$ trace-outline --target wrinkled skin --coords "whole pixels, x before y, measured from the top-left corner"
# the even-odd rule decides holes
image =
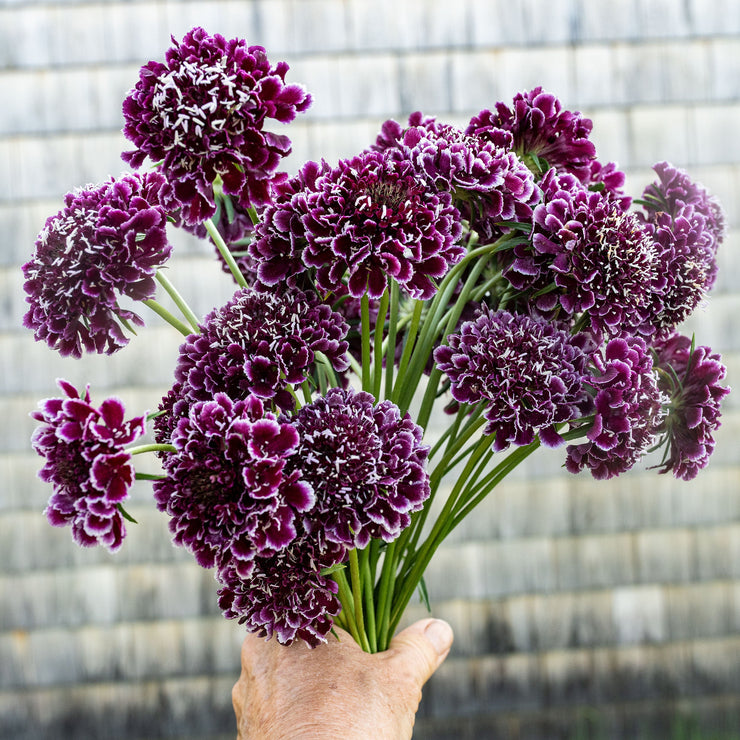
[[[441,620],[425,619],[411,625],[395,637],[387,651],[373,655],[363,652],[347,632],[336,628],[339,641],[331,635],[328,643],[311,650],[301,642],[288,647],[248,634],[242,646],[242,673],[231,692],[238,726],[238,740],[366,740],[371,737],[380,740],[407,740],[411,735],[423,685],[445,659],[451,647],[453,636],[450,626]]]

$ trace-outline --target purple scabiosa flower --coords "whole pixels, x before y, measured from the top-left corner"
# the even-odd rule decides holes
[[[216,209],[212,184],[219,179],[225,192],[234,196],[242,206],[263,205],[270,201],[270,189],[281,161],[292,149],[288,137],[263,130],[267,118],[287,123],[309,107],[311,99],[301,85],[285,84],[286,62],[271,65],[262,46],[249,46],[241,39],[227,40],[219,34],[210,36],[201,28],[193,28],[179,43],[173,38],[164,63],[153,61],[142,67],[138,82],[123,103],[124,135],[137,147],[121,156],[134,167],[139,167],[147,157],[156,162],[173,185],[172,208],[182,207],[182,220],[193,225],[211,216]]]
[[[659,388],[651,357],[644,341],[640,337],[625,336],[612,338],[602,349],[592,355],[595,373],[587,382],[595,392],[593,421],[587,433],[587,443],[568,446],[565,466],[572,474],[588,468],[595,479],[607,479],[627,471],[644,455],[653,444],[664,414],[662,407],[665,397]]]
[[[405,131],[410,128],[416,127],[420,127],[431,132],[436,131],[440,124],[436,123],[436,117],[424,116],[419,110],[410,114],[407,127],[405,127],[393,119],[386,120],[383,124],[374,144],[369,148],[375,151],[384,151],[388,149],[396,149],[401,147]]]
[[[719,384],[726,377],[726,369],[718,355],[705,346],[694,347],[691,338],[675,333],[669,337],[658,341],[652,346],[655,353],[660,387],[670,398],[667,415],[658,431],[668,446],[661,466],[660,473],[671,471],[676,478],[691,480],[706,466],[715,446],[713,434],[720,426],[720,407],[722,399],[728,394],[730,389]]]
[[[337,596],[338,586],[330,576],[321,575],[322,569],[341,561],[344,556],[343,550],[335,546],[334,551],[342,553],[329,558],[327,553],[319,553],[313,540],[305,535],[271,557],[257,559],[251,575],[247,578],[240,577],[235,568],[229,567],[220,570],[217,577],[221,587],[219,591],[219,604],[226,618],[236,619],[250,631],[266,638],[275,636],[279,643],[287,645],[301,639],[312,648],[326,641],[335,616],[341,612],[341,605]]]
[[[316,497],[315,507],[303,517],[306,529],[322,539],[350,547],[365,547],[372,537],[393,541],[410,522],[410,515],[420,509],[430,492],[426,463],[429,448],[421,443],[422,431],[408,416],[401,417],[398,407],[388,400],[377,404],[369,393],[333,388],[324,396],[301,408],[292,419],[300,439],[295,464],[300,467],[302,478],[312,486]]]
[[[127,322],[143,326],[143,321],[135,312],[120,305],[121,297],[141,301],[154,297],[156,287],[154,278],[157,268],[166,262],[172,251],[166,235],[166,214],[161,205],[162,192],[168,187],[160,174],[150,173],[142,175],[126,175],[97,186],[91,186],[66,194],[64,209],[48,219],[36,242],[36,250],[32,259],[23,266],[25,281],[24,287],[30,307],[23,320],[24,326],[33,330],[37,341],[44,341],[63,356],[80,357],[83,351],[111,354],[127,344],[122,328]]]
[[[224,392],[235,400],[251,394],[273,401],[279,408],[292,409],[295,402],[285,386],[303,382],[311,372],[316,353],[322,352],[338,373],[348,369],[346,333],[348,328],[345,319],[311,294],[288,290],[278,293],[261,292],[248,288],[236,292],[231,301],[210,313],[203,322],[201,334],[189,335],[181,347],[174,377],[191,400],[209,400],[216,392]]]
[[[459,212],[453,207],[450,193],[437,191],[420,178],[413,163],[406,158],[393,155],[389,152],[366,151],[354,158],[340,161],[336,168],[317,177],[312,190],[306,194],[307,213],[302,219],[306,242],[302,259],[308,267],[316,268],[316,285],[321,291],[335,292],[346,277],[350,294],[358,298],[367,293],[372,298],[381,297],[391,277],[414,298],[429,299],[436,290],[434,280],[441,278],[463,257],[464,249],[457,242],[462,232]]]
[[[587,374],[589,338],[585,335],[571,336],[551,323],[501,310],[494,313],[484,307],[474,321],[465,322],[457,333],[448,336],[448,344],[435,349],[434,356],[437,367],[449,377],[452,397],[460,403],[485,404],[484,416],[488,421],[483,433],[495,435],[494,450],[505,450],[510,444],[529,445],[538,433],[542,442],[548,446],[556,446],[564,442],[557,430],[557,425],[581,416],[586,398],[583,387],[584,378]]]
[[[170,440],[176,451],[164,457],[163,464],[167,477],[154,482],[156,506],[171,517],[169,524],[174,543],[191,551],[200,565],[206,567],[232,565],[241,577],[247,577],[252,570],[254,558],[269,556],[288,546],[296,536],[295,521],[297,513],[306,511],[315,501],[310,486],[301,480],[297,471],[287,472],[286,463],[297,452],[298,436],[292,425],[278,421],[273,413],[265,412],[262,402],[255,395],[235,402],[223,393],[217,393],[213,400],[197,402],[190,407],[188,416],[179,420]]]
[[[669,214],[674,220],[682,216],[690,220],[701,221],[703,236],[700,244],[715,253],[725,237],[725,216],[719,201],[700,184],[693,181],[685,171],[666,162],[659,162],[653,168],[658,176],[658,180],[647,187],[643,194],[644,204],[649,218],[661,212]]]
[[[678,325],[691,314],[714,284],[717,272],[716,252],[724,237],[724,216],[717,200],[708,194],[702,186],[693,182],[686,173],[664,162],[654,166],[660,180],[647,187],[643,195],[645,210],[642,218],[651,233],[656,246],[659,269],[663,282],[660,290],[654,294],[652,309],[652,322],[658,335],[667,336]]]
[[[554,167],[560,171],[572,173],[581,180],[589,177],[590,164],[595,157],[595,146],[588,138],[592,129],[592,121],[579,113],[566,110],[555,96],[536,86],[532,91],[516,94],[511,108],[501,102],[496,104],[495,111],[483,110],[471,119],[466,132],[499,139],[501,130],[508,132],[513,136],[512,148],[528,164],[535,158],[545,160],[548,167]],[[533,162],[533,169],[537,175],[544,170]]]
[[[646,227],[651,233],[657,256],[656,260],[661,284],[651,293],[650,322],[657,336],[667,336],[701,304],[714,278],[716,263],[714,256],[699,246],[703,233],[696,222],[680,216],[674,220],[666,213],[658,213]]]
[[[606,193],[587,190],[573,177],[550,170],[542,180],[543,200],[534,210],[534,227],[530,244],[516,245],[503,272],[514,287],[532,296],[531,307],[540,314],[573,320],[586,311],[591,330],[599,335],[614,336],[622,332],[652,334],[650,315],[653,292],[658,281],[656,251],[650,232],[634,215],[624,212]]]
[[[458,207],[462,207],[473,228],[488,239],[501,230],[496,227],[497,222],[514,219],[524,223],[531,218],[532,208],[539,199],[539,192],[535,185],[532,173],[515,153],[472,133],[468,134],[452,126],[438,124],[432,128],[420,126],[410,128],[403,134],[402,145],[419,171],[439,189],[451,191]]]
[[[81,546],[105,545],[111,552],[119,549],[126,533],[120,504],[127,499],[135,474],[130,454],[123,448],[145,433],[144,416],[124,420],[125,408],[118,399],[108,398],[97,408],[91,404],[88,388],[83,396],[68,382],[60,380],[59,384],[66,397],[47,399],[40,404],[41,410],[31,413],[32,418],[43,423],[35,431],[32,438],[33,449],[47,460],[38,476],[53,485],[53,492],[45,512],[50,523],[55,526],[71,525],[73,539]]]

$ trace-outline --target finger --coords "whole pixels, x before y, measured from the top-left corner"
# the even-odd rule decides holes
[[[402,662],[407,669],[411,671],[419,686],[423,685],[447,657],[453,641],[453,634],[451,626],[442,620],[434,619],[424,619],[413,624],[397,635],[390,644],[390,650],[392,654],[391,660]]]
[[[241,652],[241,661],[243,667],[250,660],[255,653],[264,648],[265,638],[250,632],[246,632],[242,643]]]
[[[232,689],[232,703],[236,718],[237,729],[241,727],[243,698],[245,690],[244,686],[242,684],[242,678],[240,678],[234,685]]]

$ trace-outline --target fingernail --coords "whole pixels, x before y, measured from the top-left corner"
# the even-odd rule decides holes
[[[438,655],[441,656],[450,650],[453,640],[453,633],[449,624],[441,620],[433,619],[427,626],[423,632],[433,646]]]

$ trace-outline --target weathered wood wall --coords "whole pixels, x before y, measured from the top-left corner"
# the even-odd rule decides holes
[[[24,306],[19,265],[29,257],[36,234],[70,188],[123,171],[120,103],[144,61],[161,57],[171,34],[179,37],[194,25],[261,44],[291,65],[290,80],[305,83],[316,103],[289,131],[294,143],[293,169],[306,158],[347,156],[370,143],[382,120],[420,110],[460,124],[479,110],[539,83],[593,118],[599,155],[626,168],[634,195],[651,179],[650,165],[663,158],[685,167],[723,200],[731,230],[722,252],[719,283],[706,308],[692,322],[700,341],[724,353],[730,383],[740,387],[740,263],[737,228],[740,216],[740,6],[735,0],[272,0],[109,0],[105,2],[0,0],[0,657],[0,739],[214,737],[233,733],[229,690],[238,672],[240,629],[218,616],[213,578],[170,545],[164,520],[154,509],[146,486],[137,487],[131,511],[139,521],[118,556],[75,547],[67,530],[50,529],[41,513],[50,491],[34,477],[40,463],[28,446],[33,425],[27,415],[39,398],[55,394],[54,378],[90,384],[98,399],[115,392],[132,408],[153,408],[170,381],[178,339],[156,321],[115,359],[60,360],[20,327]],[[454,652],[425,692],[417,738],[591,738],[666,737],[679,714],[740,735],[740,403],[731,395],[713,464],[694,484],[683,484],[642,470],[617,481],[599,484],[561,472],[561,452],[540,456],[487,501],[439,555],[427,580],[432,599],[457,630]],[[201,313],[227,296],[231,285],[210,264],[210,251],[174,234],[179,246],[172,277]]]

